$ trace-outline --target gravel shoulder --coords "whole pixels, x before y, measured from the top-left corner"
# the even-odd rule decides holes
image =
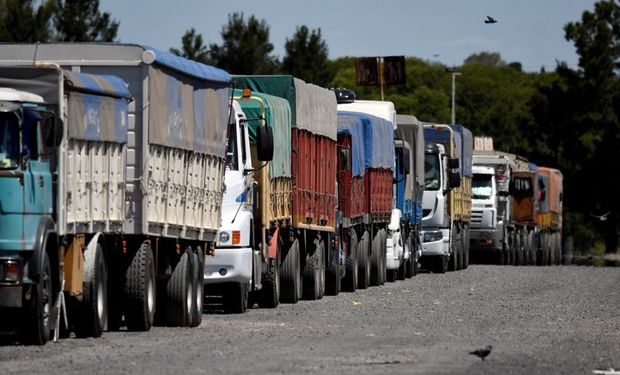
[[[24,347],[16,345],[5,337],[0,348],[0,374],[63,372],[67,374],[90,374],[251,373],[424,374],[547,374],[551,373],[574,374],[592,373],[594,369],[620,368],[620,268],[564,267],[505,267],[484,265],[453,273],[418,275],[413,279],[315,301],[303,301],[294,305],[281,305],[275,309],[253,309],[242,315],[205,314],[201,327],[193,329],[155,327],[146,333],[122,332],[105,333],[101,339],[68,339],[41,347]],[[490,344],[495,348],[485,362],[472,356],[468,352]]]

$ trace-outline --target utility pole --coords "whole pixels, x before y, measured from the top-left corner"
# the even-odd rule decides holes
[[[446,72],[451,74],[452,80],[451,101],[451,124],[455,124],[456,123],[455,116],[455,98],[456,80],[456,76],[461,75],[461,73],[456,71],[456,67],[451,67],[453,68],[446,68]]]

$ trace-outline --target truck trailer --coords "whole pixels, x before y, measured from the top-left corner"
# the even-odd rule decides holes
[[[264,176],[258,178],[262,205],[268,211],[262,211],[260,236],[263,249],[268,249],[269,258],[274,259],[279,279],[280,302],[295,303],[301,298],[310,299],[320,299],[325,294],[336,294],[340,292],[342,267],[336,236],[336,162],[337,118],[336,99],[331,91],[305,82],[292,76],[235,76],[234,80],[238,88],[282,98],[288,102],[290,109],[290,138],[277,134],[274,138],[274,150],[282,146],[283,154],[279,157],[275,155],[267,170],[261,172]]]
[[[363,185],[365,202],[360,212],[362,221],[358,225],[354,225],[359,245],[358,250],[360,257],[368,257],[368,268],[362,259],[358,271],[358,286],[363,289],[369,285],[383,285],[387,278],[387,243],[392,244],[392,253],[397,253],[397,259],[403,261],[403,243],[398,230],[401,218],[394,209],[394,174],[395,164],[394,141],[394,132],[396,124],[396,114],[393,103],[383,101],[355,100],[354,95],[339,99],[338,109],[339,119],[347,121],[360,122],[363,129],[364,147],[364,162]],[[348,191],[347,182],[344,180],[339,183],[340,192],[346,201]],[[392,264],[395,272],[400,266]],[[393,223],[393,231],[388,227]],[[395,250],[394,243],[398,246]]]
[[[421,260],[423,267],[441,273],[467,268],[469,261],[469,227],[471,215],[471,191],[473,139],[470,131],[462,125],[446,125],[424,124],[424,137],[426,142],[425,161],[425,186],[423,202],[422,239],[422,255]]]
[[[107,325],[112,330],[124,325],[131,330],[148,330],[155,321],[165,325],[197,326],[202,318],[204,254],[213,248],[217,231],[220,226],[231,77],[224,71],[145,46],[126,44],[55,44],[18,45],[6,44],[0,46],[0,66],[53,66],[60,71],[98,75],[115,75],[124,80],[133,100],[128,106],[126,126],[126,163],[113,170],[118,176],[108,181],[103,178],[110,163],[106,159],[106,146],[76,138],[66,130],[55,155],[58,160],[53,178],[56,182],[51,192],[55,201],[53,220],[43,228],[57,239],[47,253],[59,254],[56,260],[62,289],[67,300],[67,319],[59,319],[71,325],[84,319],[99,322],[99,332]],[[75,114],[67,113],[66,85],[57,78],[47,78],[35,88],[46,91],[40,95],[71,123],[74,115],[86,122],[101,123],[90,107]],[[107,282],[97,290],[98,295],[108,295],[107,305],[98,301],[91,317],[80,307],[93,296],[91,280],[103,272],[85,273],[93,263],[107,272]],[[115,204],[116,214],[111,221],[98,206],[110,202]],[[8,71],[1,85],[15,87],[16,75]],[[26,228],[37,233],[33,223]]]

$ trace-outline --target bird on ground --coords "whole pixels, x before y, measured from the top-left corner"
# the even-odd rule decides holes
[[[492,17],[487,15],[487,17],[484,21],[485,24],[490,24],[497,23],[498,21]]]
[[[485,357],[486,357],[490,354],[492,350],[492,347],[493,346],[489,345],[484,348],[475,350],[476,351],[469,352],[470,355],[474,355],[480,358],[484,361]]]
[[[609,212],[606,213],[602,215],[595,215],[591,213],[590,216],[591,216],[601,221],[605,221],[607,220],[607,216],[611,213]]]

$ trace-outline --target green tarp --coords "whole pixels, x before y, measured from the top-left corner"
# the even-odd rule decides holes
[[[268,125],[273,128],[274,142],[274,155],[273,159],[270,163],[269,169],[271,178],[284,177],[291,177],[291,108],[288,101],[279,97],[256,92],[252,92],[252,98],[260,99],[264,104],[264,117]],[[257,128],[262,125],[263,111],[260,100],[249,99],[237,99],[246,116],[251,144],[255,144],[256,140]],[[242,96],[242,90],[236,89],[234,92],[235,99]]]

